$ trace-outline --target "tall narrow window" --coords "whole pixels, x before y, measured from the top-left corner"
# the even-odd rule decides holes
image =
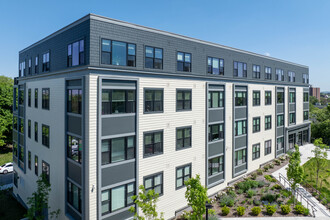
[[[50,165],[44,161],[42,161],[42,174],[44,179],[49,183],[50,183]]]
[[[242,150],[235,151],[235,166],[239,166],[245,164],[246,162],[246,149],[240,149]]]
[[[191,143],[191,127],[188,127],[184,128],[178,128],[176,131],[176,147],[177,151],[179,149],[188,148],[192,146]]]
[[[284,125],[284,115],[282,114],[278,115],[277,116],[277,127],[279,127]]]
[[[265,141],[265,155],[267,155],[271,153],[271,140],[267,140],[269,141]]]
[[[265,79],[271,80],[272,78],[272,68],[270,67],[265,67]]]
[[[289,71],[288,74],[288,81],[291,82],[295,82],[295,72]]]
[[[44,109],[49,110],[50,108],[50,89],[48,88],[45,89],[44,87],[42,90],[42,109]]]
[[[68,157],[73,160],[79,163],[83,162],[82,161],[82,140],[79,138],[69,135],[66,137],[68,138],[67,149],[67,157]]]
[[[131,113],[135,113],[135,101],[136,99],[135,94],[135,90],[121,90],[103,89],[102,92],[102,113],[103,115],[110,114],[118,114]]]
[[[50,71],[50,54],[51,53],[47,52],[43,54],[43,60],[42,71],[45,72]]]
[[[307,74],[303,74],[303,83],[309,84],[309,75]]]
[[[191,164],[176,168],[176,189],[179,189],[185,186],[184,183],[186,181],[190,178],[191,178]]]
[[[254,160],[260,158],[260,143],[256,144],[255,143],[252,147],[252,160]]]
[[[101,49],[102,47],[101,62],[103,64],[111,64],[111,42],[110,40],[102,39],[102,44]]]
[[[253,65],[253,78],[256,78],[260,79],[260,65]]]
[[[81,189],[74,184],[72,182],[68,181],[68,185],[67,190],[68,190],[67,195],[67,200],[70,205],[80,213],[81,213],[82,199],[81,200],[82,194]],[[102,195],[103,197],[103,194]]]
[[[265,130],[267,130],[271,129],[272,125],[271,127],[271,115],[267,116],[265,116]]]
[[[42,125],[42,144],[47,147],[49,148],[50,142],[50,130],[49,126],[45,125]]]
[[[247,77],[247,64],[245,63],[234,61],[234,76],[239,77]]]
[[[272,103],[271,91],[265,91],[265,105],[271,105]]]
[[[163,153],[163,131],[156,131],[158,132],[146,133],[144,135],[144,156],[149,156]]]
[[[28,167],[31,171],[31,153],[32,152],[28,151]]]
[[[83,113],[82,112],[82,90],[80,89],[68,89],[67,92],[68,97],[67,98],[67,112],[79,114]]]
[[[224,92],[222,91],[209,91],[208,96],[209,109],[210,108],[215,108],[224,107]]]
[[[35,108],[38,108],[38,90],[39,89],[35,88],[35,101],[34,105],[35,103]]]
[[[32,73],[32,61],[31,57],[28,61],[28,75],[31,75]]]
[[[235,94],[235,106],[246,106],[247,104],[247,96],[246,98],[247,92],[240,91],[236,91]]]
[[[283,104],[284,102],[284,92],[277,92],[277,104]]]
[[[145,49],[145,68],[163,69],[163,49],[159,48],[152,47],[146,46]]]
[[[192,108],[192,103],[191,90],[177,90],[177,102],[176,100],[177,106],[176,110],[191,110]]]
[[[220,157],[216,157],[208,160],[208,176],[210,176],[215,175],[224,171],[224,160],[223,156],[218,156]]]
[[[36,75],[39,71],[39,56],[36,56],[35,59],[35,73]]]
[[[224,75],[224,60],[222,59],[212,57],[208,57],[208,72],[209,74],[220,75]]]
[[[257,117],[253,118],[253,133],[259,132],[260,130],[260,117]]]
[[[28,138],[31,138],[31,120],[28,120]]]
[[[303,102],[309,102],[309,93],[308,92],[304,92],[303,98]]]
[[[220,140],[224,138],[224,124],[212,124],[214,125],[209,125],[209,129],[208,133],[209,137],[209,142]]]
[[[127,62],[127,66],[135,67],[136,65],[136,45],[134,44],[128,44],[128,51]]]
[[[305,121],[309,120],[309,114],[308,110],[306,111],[304,111],[303,114],[303,120]]]
[[[35,130],[34,128],[35,132],[35,141],[38,142],[38,124],[39,123],[35,122],[34,126]]]
[[[277,150],[280,150],[284,148],[284,137],[281,137],[277,138]]]
[[[28,88],[28,107],[31,107],[31,93],[32,93],[30,88],[29,90]]]
[[[178,52],[177,53],[177,71],[191,72],[192,71],[191,66],[192,61],[191,60],[191,55],[190,53]]]
[[[39,176],[38,175],[38,156],[35,155],[34,166],[35,164],[35,175]]]
[[[235,124],[235,136],[243,135],[247,133],[246,124],[246,120],[239,120],[241,121],[236,121]]]
[[[163,89],[145,89],[144,93],[145,100],[144,111],[147,112],[163,112]]]
[[[253,91],[253,106],[260,106],[260,91]]]
[[[289,123],[291,124],[295,124],[296,122],[296,114],[294,113],[289,113]]]
[[[154,192],[160,194],[158,195],[162,195],[163,193],[163,173],[158,173],[144,178],[144,186],[147,193],[150,190],[154,190]]]
[[[279,81],[284,81],[284,71],[281,69],[276,69],[276,80]]]
[[[79,40],[81,41],[78,41],[68,45],[67,63],[68,68],[69,67],[73,66],[82,65],[84,64],[84,40]]]
[[[289,95],[289,103],[295,103],[296,101],[296,96],[295,92],[290,92]]]

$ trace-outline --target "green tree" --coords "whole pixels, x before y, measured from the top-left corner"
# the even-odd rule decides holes
[[[310,111],[310,116],[313,122],[311,126],[311,134],[312,140],[319,139],[317,138],[322,138],[324,143],[325,143],[330,146],[330,105],[321,109],[315,108],[311,110]]]
[[[310,104],[314,105],[319,102],[317,98],[313,96],[309,96],[309,100]]]
[[[185,194],[185,198],[186,198],[188,202],[188,206],[192,207],[193,212],[191,214],[191,219],[197,220],[202,219],[203,219],[203,215],[206,211],[206,207],[205,206],[207,200],[208,202],[207,192],[207,188],[201,185],[200,179],[200,175],[196,174],[196,178],[191,178],[184,182],[187,188]]]
[[[12,128],[13,116],[12,112],[13,96],[13,79],[10,78],[5,76],[0,76],[0,147],[12,143]]]
[[[45,215],[44,210],[47,209],[49,210],[50,208],[48,204],[49,194],[51,190],[51,185],[46,179],[44,174],[43,174],[41,175],[40,175],[37,181],[37,188],[36,192],[33,192],[31,197],[29,197],[27,203],[29,207],[26,217],[31,220],[44,220],[46,216]],[[58,217],[60,213],[60,209],[57,210],[50,213],[50,219],[57,218],[59,218]]]
[[[295,150],[290,156],[288,167],[286,168],[287,170],[287,177],[290,182],[290,186],[294,193],[293,193],[292,198],[293,200],[298,184],[302,182],[304,178],[304,171],[302,167],[301,165],[300,167],[300,162],[301,162],[299,149],[298,145],[295,145]]]
[[[142,220],[164,220],[163,215],[163,213],[161,213],[159,218],[158,219],[158,214],[156,210],[157,207],[156,204],[158,200],[159,196],[159,194],[154,192],[154,190],[150,190],[146,191],[143,185],[139,186],[139,194],[131,197],[138,208],[142,209],[143,216],[138,214],[137,209],[136,211],[135,207],[130,207],[129,211],[134,213],[134,215],[135,219]]]
[[[320,170],[324,168],[326,164],[327,157],[327,153],[324,149],[326,148],[326,145],[322,143],[322,138],[321,138],[314,140],[314,145],[316,146],[312,151],[312,153],[315,155],[311,158],[314,158],[315,162],[316,181],[316,186],[318,187],[319,176]]]

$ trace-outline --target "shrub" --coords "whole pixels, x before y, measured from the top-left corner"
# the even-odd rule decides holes
[[[303,214],[305,210],[304,211],[305,208],[301,205],[296,205],[294,208],[297,213],[299,214]]]
[[[252,200],[248,200],[248,204],[251,205],[252,205],[253,201]]]
[[[257,206],[255,207],[254,207],[251,209],[252,213],[254,216],[258,216],[260,214],[261,210],[261,208]]]
[[[226,206],[224,206],[223,208],[222,206],[221,212],[222,210],[222,215],[225,216],[229,214],[230,210],[230,208]]]
[[[247,193],[247,197],[250,198],[251,198],[257,193],[253,190],[248,190]]]
[[[263,181],[258,181],[258,187],[263,187],[266,183]]]
[[[281,164],[280,160],[277,159],[275,160],[274,161],[277,166]]]
[[[245,192],[241,189],[238,189],[237,192],[239,194],[241,194]]]
[[[266,211],[268,215],[272,215],[276,212],[277,208],[276,205],[266,205]]]
[[[270,203],[274,202],[278,199],[279,195],[277,193],[276,195],[268,193],[268,194],[262,196],[261,199],[263,201],[268,201]]]
[[[318,193],[314,192],[312,193],[313,197],[317,196],[317,194]]]
[[[258,173],[252,173],[251,178],[251,179],[256,180],[257,174]]]
[[[232,197],[228,195],[224,195],[220,197],[219,202],[220,206],[222,207],[226,206],[233,207],[233,206],[235,203],[235,199]]]
[[[281,207],[282,214],[286,215],[287,214],[291,212],[291,209],[289,205],[283,205],[279,206]]]
[[[266,175],[263,177],[266,177],[264,178],[270,182],[276,182],[276,179],[274,178],[270,175]]]
[[[272,190],[277,189],[278,190],[283,188],[278,184],[275,184],[272,188]]]
[[[263,175],[263,173],[262,169],[258,169],[257,172],[258,175]]]
[[[309,209],[308,208],[304,208],[304,213],[303,214],[304,216],[308,216],[309,214]]]
[[[274,164],[272,162],[270,165],[269,163],[269,168],[274,168]]]
[[[183,213],[181,215],[181,219],[183,219],[187,220],[191,219],[191,213],[187,211],[183,211]]]
[[[245,207],[241,206],[240,205],[237,209],[237,213],[239,216],[243,216],[245,212]]]
[[[258,187],[259,184],[258,181],[250,180],[245,180],[247,181],[243,181],[237,184],[237,187],[242,190],[244,191],[242,192],[247,192],[249,189]]]
[[[236,198],[237,195],[236,195],[234,191],[229,191],[228,190],[227,195],[233,197],[231,198]]]
[[[323,198],[321,202],[321,204],[325,205],[326,206],[328,202],[327,199],[328,198]]]
[[[292,192],[284,189],[285,190],[281,190],[280,192],[282,195],[282,196],[286,198],[292,195]]]
[[[282,156],[278,159],[280,159],[280,161],[284,162],[285,161],[285,157],[283,156]]]
[[[254,200],[253,203],[255,206],[260,206],[261,205],[261,201],[259,200]]]
[[[269,169],[269,165],[265,165],[263,168],[263,169],[266,173]]]

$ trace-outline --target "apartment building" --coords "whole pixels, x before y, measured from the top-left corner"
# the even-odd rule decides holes
[[[147,190],[152,189],[159,193],[158,212],[164,212],[166,219],[171,219],[186,206],[184,181],[198,173],[210,196],[225,188],[229,184],[292,149],[295,143],[302,145],[310,140],[310,124],[308,120],[309,68],[305,66],[217,44],[96,15],[89,14],[21,51],[19,55],[19,77],[15,79],[14,94],[14,194],[24,205],[36,187],[36,181],[42,172],[51,184],[50,207],[45,213],[60,209],[60,219],[125,219],[133,217],[128,208],[134,205],[131,196],[137,192],[139,185],[144,185]]]
[[[318,99],[319,102],[320,100],[320,88],[318,87],[312,87],[312,85],[309,89],[309,95],[312,96],[313,96]]]

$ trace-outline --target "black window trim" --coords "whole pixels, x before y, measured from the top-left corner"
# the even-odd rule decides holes
[[[192,89],[186,88],[177,88],[176,91],[175,95],[176,105],[176,112],[179,112],[192,111]],[[178,92],[183,92],[184,95],[186,91],[187,92],[190,92],[190,108],[186,109],[184,108],[185,104],[186,103],[184,102],[189,100],[185,100],[183,96],[183,107],[182,109],[178,109],[178,101],[177,96],[178,98]]]
[[[234,77],[243,78],[247,78],[247,64],[246,62],[238,61],[234,60],[233,63],[233,75]],[[238,66],[238,63],[242,63],[243,65],[243,75],[241,76],[238,75],[238,71],[236,76],[235,71],[236,70],[235,67],[235,61],[236,62]],[[246,70],[244,70],[244,63],[246,67]]]
[[[151,114],[164,113],[164,88],[157,88],[145,87],[143,91],[143,114]],[[146,111],[146,103],[145,105],[146,99],[146,91],[149,90],[147,91],[154,90],[162,91],[162,110],[160,111]],[[153,98],[152,102],[156,101],[154,99],[154,92],[153,94]]]
[[[175,186],[176,190],[178,190],[182,188],[186,187],[184,183],[184,168],[188,166],[189,166],[190,170],[189,174],[191,179],[192,175],[192,163],[188,163],[183,165],[182,165],[175,168],[175,177],[176,175],[175,182]],[[183,167],[183,177],[182,175],[183,181],[183,185],[179,187],[177,187],[177,179],[178,179],[177,175],[177,171],[178,169],[182,169]]]
[[[265,66],[264,69],[265,79],[268,80],[272,80],[272,68],[267,66]],[[270,72],[271,73],[266,73],[266,69],[269,68]],[[271,77],[268,77],[269,76]]]
[[[192,72],[192,53],[190,52],[176,51],[176,72],[180,72],[184,73],[189,72],[187,73]],[[183,64],[183,68],[185,64],[185,63],[189,63],[190,65],[190,71],[186,71],[182,70],[183,71],[178,70],[178,62],[182,62]],[[178,53],[183,53],[183,61],[178,61]],[[190,62],[186,62],[185,57],[186,54],[190,54]]]
[[[51,59],[51,54],[50,50],[48,50],[42,53],[42,73],[46,73],[51,71],[51,65],[50,67]],[[45,63],[43,62],[43,58],[44,54],[46,54],[49,53],[49,61],[47,62]],[[46,65],[46,67],[44,70],[44,64]],[[47,68],[47,64],[48,63],[48,70]]]
[[[221,122],[212,122],[208,124],[208,134],[207,139],[208,143],[216,143],[224,140],[225,136],[225,122],[223,121],[219,121]],[[210,140],[210,136],[212,135],[211,131],[212,133],[211,127],[215,125],[218,125],[219,127],[219,134],[221,137],[220,132],[220,127],[222,127],[222,135],[223,137],[217,140]]]
[[[253,90],[252,95],[253,100],[252,101],[253,106],[260,106],[261,104],[261,94],[260,90]],[[258,97],[259,98],[255,98],[254,95],[254,94],[259,94]],[[256,104],[255,102],[256,100]]]
[[[49,87],[47,88],[42,88],[42,93],[41,91],[42,99],[42,106],[41,106],[43,110],[50,110],[50,89]],[[44,91],[47,91],[48,89],[48,100],[46,99],[44,99]]]
[[[265,130],[270,130],[272,127],[272,115],[266,115],[265,118]],[[267,123],[266,118],[270,118],[270,122],[268,123],[269,124],[269,128],[268,129],[266,125],[267,125]]]
[[[256,64],[252,64],[252,78],[257,79],[261,79],[261,65]],[[259,73],[258,71],[254,71],[253,69],[255,65],[257,69],[258,66],[259,68]],[[255,74],[257,75],[254,75]]]
[[[161,193],[159,193],[159,197],[163,195],[164,195],[164,171],[159,171],[161,172],[154,173],[143,177],[143,185],[145,188],[145,180],[151,178],[153,178],[161,174],[162,181],[161,186]],[[154,191],[154,179],[153,181],[153,185],[152,187]]]
[[[41,128],[43,129],[41,129],[42,135],[42,145],[48,148],[50,148],[50,126],[48,125],[42,124]],[[43,127],[47,127],[48,129],[48,138],[47,142],[48,143],[44,142],[44,138]],[[45,138],[47,138],[46,136]]]
[[[252,147],[252,161],[260,158],[260,153],[261,149],[260,151],[261,146],[260,141],[259,143],[253,144]],[[260,149],[256,152],[258,152],[257,155],[258,153],[258,157],[256,157],[254,151],[253,153],[253,148],[256,147],[256,146],[260,147],[257,149]]]
[[[265,90],[265,106],[270,105],[272,105],[272,91],[270,90]],[[266,94],[269,93],[270,93],[270,103],[267,103],[267,98]]]
[[[176,145],[176,151],[181,150],[192,148],[192,127],[191,125],[189,126],[176,127],[175,134],[176,138],[175,139],[176,143],[175,147]],[[190,146],[186,147],[178,148],[177,143],[178,138],[177,137],[177,131],[183,129],[185,129],[188,128],[190,129]],[[185,139],[183,135],[183,142],[184,144],[184,139]]]
[[[67,68],[69,68],[81,66],[86,65],[86,41],[85,37],[83,37],[76,40],[72,41],[69,43],[68,43],[66,48],[67,54],[66,52],[67,60]],[[72,49],[73,51],[72,45],[77,42],[78,42],[78,52],[79,64],[74,66],[72,64]],[[80,41],[83,40],[84,42],[84,52],[83,50],[84,56],[83,61],[80,60]],[[68,53],[68,47],[70,44],[71,46],[71,65],[69,65],[68,56],[69,56]]]
[[[130,114],[134,115],[137,114],[137,109],[135,108],[139,107],[137,105],[137,89],[132,87],[133,88],[124,88],[126,89],[118,88],[119,89],[115,88],[111,87],[111,88],[106,87],[102,87],[101,92],[102,94],[103,92],[103,90],[109,90],[109,101],[110,105],[109,110],[110,113],[103,112],[103,107],[101,107],[101,113],[102,117],[113,117],[117,115],[126,115]],[[113,91],[119,91],[117,90],[126,92],[125,93],[125,112],[116,113],[112,112],[112,107],[113,103],[112,96]],[[133,91],[134,95],[134,101],[129,101],[128,96],[128,92],[130,92]],[[133,112],[126,112],[128,111],[130,102],[134,102],[133,108],[134,106]],[[101,96],[101,105],[103,105],[103,103],[107,103],[108,102],[104,102]]]
[[[253,130],[252,128],[252,133],[256,133],[261,131],[261,117],[259,116],[255,117],[253,117],[252,124]],[[259,123],[255,125],[254,126],[254,122],[256,119]]]
[[[164,49],[159,47],[152,46],[146,45],[144,45],[144,68],[147,69],[154,70],[152,69],[159,70],[163,70],[164,68]],[[146,67],[146,58],[152,58],[150,57],[146,57],[146,48],[148,47],[153,48],[154,52],[153,59],[152,57],[153,61],[153,66],[152,68]],[[161,58],[162,64],[162,68],[158,69],[160,68],[155,68],[155,59],[160,60],[159,58],[155,58],[155,49],[161,49],[162,51],[162,60]]]
[[[265,150],[264,154],[265,156],[271,154],[272,152],[272,141],[270,138],[268,141],[267,139],[264,143],[264,148]],[[270,143],[270,147],[266,148],[266,143],[270,142],[268,143]]]
[[[208,162],[207,167],[207,176],[209,177],[213,177],[223,174],[225,170],[225,157],[223,153],[222,154],[213,156],[209,158],[208,157],[207,164]],[[220,160],[221,156],[222,158],[222,163],[218,163],[221,165],[222,165],[222,171],[218,172],[214,174],[213,175],[211,171],[211,175],[209,174],[210,164],[210,160],[217,158],[219,158],[219,162]],[[219,167],[220,169],[220,166]]]
[[[206,73],[209,75],[220,76],[224,76],[225,69],[224,65],[225,66],[224,58],[222,58],[211,56],[207,56],[206,59],[207,68],[206,69]],[[214,74],[213,71],[213,59],[219,59],[219,74]],[[211,74],[208,70],[208,61],[209,57],[211,60],[211,64],[212,72]],[[223,63],[223,67],[221,67],[220,62],[221,64],[221,59]],[[221,71],[221,68],[223,68],[223,71]]]
[[[208,91],[208,96],[210,93],[211,103],[211,107],[210,105],[210,101],[208,98],[207,103],[208,101],[207,108],[210,109],[214,110],[219,109],[224,109],[225,105],[225,92],[224,90],[220,90],[214,89],[216,90],[210,89]],[[222,107],[213,107],[212,102],[212,93],[219,93],[219,100],[218,100],[220,104],[220,100],[222,104]],[[222,99],[220,99],[220,95],[222,92]]]
[[[50,164],[43,160],[42,161],[42,165],[41,163],[42,167],[41,165],[42,171],[41,169],[42,172],[40,173],[44,174],[43,165],[43,164],[47,164],[45,165],[48,166],[49,170],[49,176],[45,176],[49,178],[47,178],[48,183],[50,183]]]
[[[143,158],[146,158],[160,155],[164,154],[164,129],[158,129],[160,130],[155,130],[143,132]],[[145,135],[150,134],[158,133],[161,132],[162,134],[162,152],[158,152],[153,154],[146,154],[145,151]]]

